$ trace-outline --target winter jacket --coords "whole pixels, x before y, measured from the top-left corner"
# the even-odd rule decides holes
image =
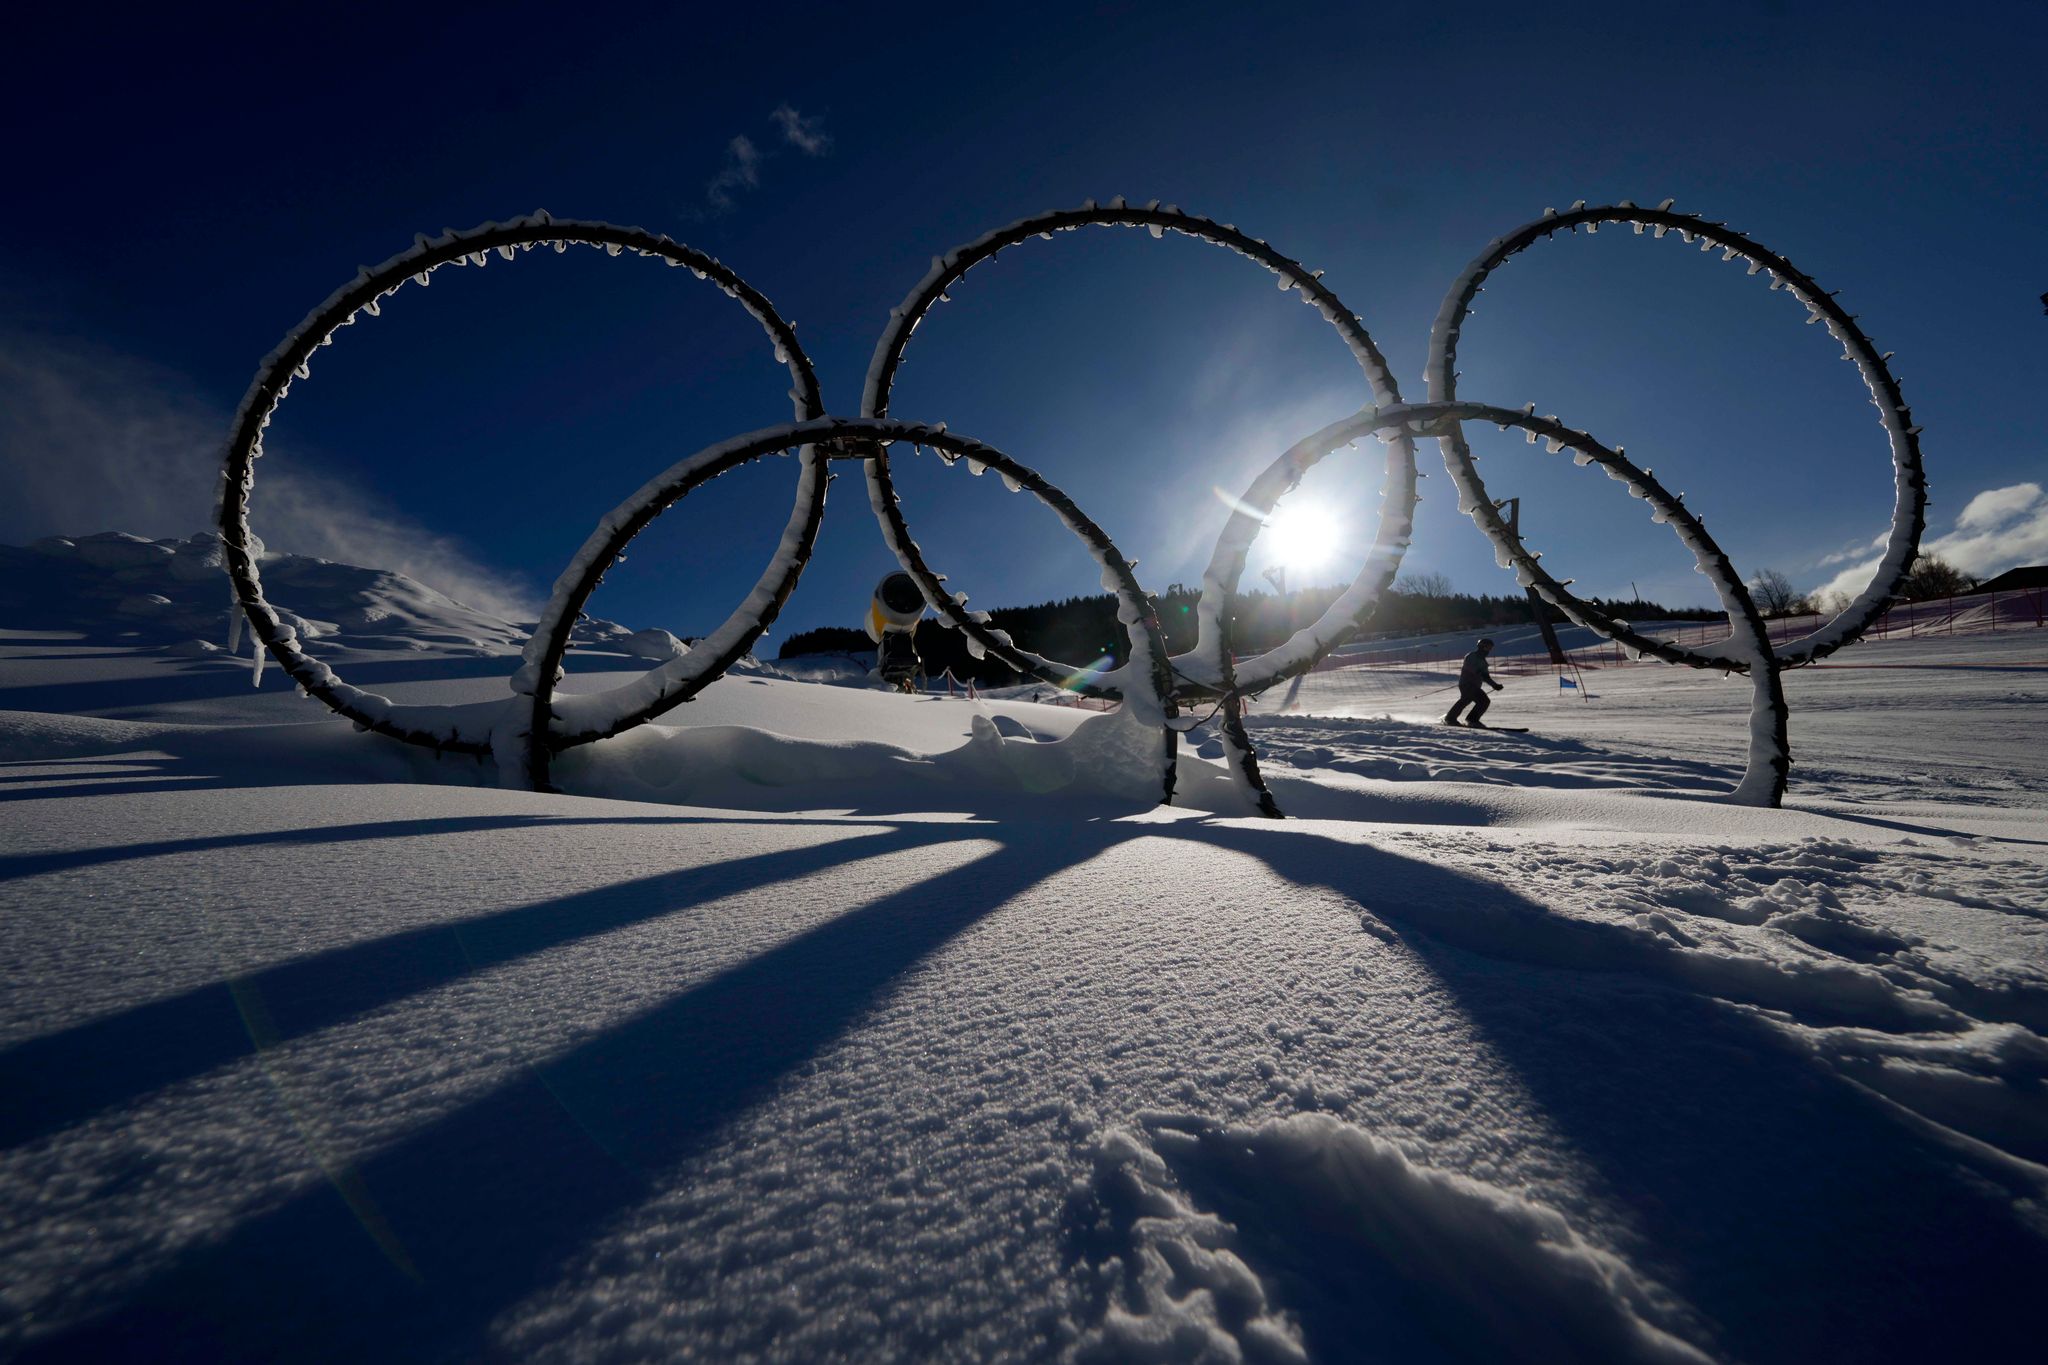
[[[1476,649],[1464,657],[1459,678],[1459,688],[1466,693],[1476,692],[1483,686],[1493,684],[1494,680],[1488,669],[1486,652]]]

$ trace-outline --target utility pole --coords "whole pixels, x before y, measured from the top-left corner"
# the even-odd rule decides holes
[[[1568,661],[1549,619],[1548,606],[1531,585],[1525,590],[1530,602],[1534,618],[1539,627],[1552,664],[1561,667],[1567,665]],[[1519,497],[1512,497],[1501,503],[1507,513],[1507,526],[1511,537],[1519,543]]]

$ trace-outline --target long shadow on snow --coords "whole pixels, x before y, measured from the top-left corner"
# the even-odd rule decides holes
[[[179,752],[175,743],[152,745],[175,753],[178,766],[163,762],[147,771],[99,776],[47,776],[45,786],[0,786],[0,804],[22,801],[178,793],[236,788],[301,787],[328,784],[406,784],[424,782],[445,786],[497,787],[488,770],[476,765],[474,781],[436,781],[431,768],[424,774],[396,767],[383,771],[368,768],[357,774],[342,776],[280,764],[264,767],[241,760],[231,761],[219,754]],[[475,766],[475,760],[465,755],[448,755],[439,761],[451,765]],[[376,755],[362,755],[366,762],[375,762]],[[425,763],[435,762],[420,750]],[[73,760],[49,760],[50,765]]]
[[[106,742],[48,757],[0,762],[0,803],[341,782],[367,784],[398,783],[496,787],[495,770],[476,756],[433,751],[380,736],[356,736],[331,727],[327,735],[338,743],[317,760],[303,764],[277,761],[265,745],[279,733],[303,733],[303,723],[271,721],[256,725],[195,727]],[[877,782],[873,773],[758,782],[741,796],[722,785],[698,794],[674,791],[647,805],[729,807],[764,813],[829,812],[855,816],[941,813],[1006,820],[1055,818],[1068,821],[1130,813],[1131,806],[1111,797],[1062,798],[1057,791],[1007,790],[998,776],[969,773],[965,782],[946,760],[971,743],[964,735],[954,749],[938,753],[889,749],[900,761],[903,782]],[[60,771],[67,763],[102,769],[110,758],[145,749],[164,757],[123,759],[124,773],[82,772],[72,777]],[[558,774],[569,794],[576,794],[582,778],[572,769]],[[33,766],[38,772],[11,778],[4,775],[9,766]],[[803,743],[777,736],[773,742],[795,749]]]
[[[294,685],[281,668],[269,660],[261,687],[251,688],[251,668],[246,658],[234,663],[218,659],[191,661],[176,670],[136,677],[0,686],[0,709],[91,715],[102,711],[119,712],[160,704],[250,697],[252,692],[288,695]],[[404,683],[511,677],[520,660],[513,653],[458,657],[438,655],[416,659],[367,659],[322,655],[349,684],[370,689]],[[649,662],[612,655],[570,653],[568,666],[577,674],[644,673]],[[304,701],[305,720],[317,720],[333,714],[316,701]]]
[[[757,824],[779,828],[802,827],[801,823],[769,814],[755,821],[736,815],[567,816],[549,812],[430,818],[407,817],[350,824],[230,834],[0,856],[0,882],[124,861],[261,846],[307,846],[391,838],[430,837],[446,834],[592,826],[680,826],[713,825],[725,828]]]
[[[88,790],[90,778],[76,777],[69,778],[40,771],[26,771],[20,772],[0,770],[0,785],[32,783],[73,785]],[[113,761],[101,759],[94,762],[94,766],[103,769],[119,769],[111,772],[104,771],[96,776],[111,780],[133,776],[147,776],[157,771],[159,765],[141,760]],[[73,761],[70,757],[45,760],[34,765],[39,768],[46,768]]]
[[[366,741],[345,759],[359,766],[355,771],[339,775],[316,764],[264,761],[253,749],[254,740],[231,727],[192,735],[172,734],[109,745],[98,751],[19,761],[52,770],[74,763],[94,767],[104,766],[107,756],[144,748],[169,756],[123,764],[125,772],[109,774],[46,772],[13,785],[0,784],[0,805],[9,802],[284,786],[304,786],[335,782],[372,784],[427,782],[449,786],[494,786],[491,772],[476,757],[460,754],[434,755],[428,750],[381,737],[354,737]],[[268,726],[240,727],[249,731],[271,730]]]
[[[1818,809],[1811,812],[1830,818],[1887,829],[1939,838],[1966,840],[1972,842],[2007,844],[2027,846],[2048,846],[2048,840],[2023,838],[2016,836],[1976,833],[1859,813],[1827,809]]]
[[[483,1326],[652,1187],[644,1177],[680,1160],[868,1009],[906,969],[1045,874],[1128,837],[1190,837],[1253,855],[1293,884],[1330,886],[1403,929],[1566,1138],[1584,1152],[1644,1241],[1640,1260],[1714,1324],[1722,1346],[1745,1360],[1880,1360],[2006,1353],[2032,1338],[2024,1307],[2048,1257],[2003,1201],[1882,1106],[1794,1052],[1772,1030],[1719,1002],[1640,980],[1641,950],[1616,929],[1568,921],[1483,879],[1361,846],[1273,828],[1152,824],[1120,827],[947,826],[898,831],[889,843],[964,837],[1005,839],[1002,851],[812,930],[615,1029],[371,1158],[359,1173],[426,1286],[410,1283],[385,1261],[339,1197],[324,1186],[181,1260],[108,1315],[40,1344],[49,1355],[95,1356],[145,1343],[169,1358],[426,1356],[477,1351]],[[1364,1230],[1329,1226],[1326,1211],[1209,1180],[1199,1168],[1183,1173],[1201,1199],[1240,1211],[1244,1252],[1300,1314],[1319,1357],[1339,1360],[1396,1336],[1425,1359],[1487,1358],[1496,1324],[1430,1297]],[[885,851],[874,836],[827,846],[859,857]]]
[[[2023,1359],[2038,1346],[2037,1286],[2048,1269],[2048,1244],[2018,1218],[2014,1203],[1879,1101],[1816,1064],[1766,1023],[1721,1001],[1643,979],[1623,930],[1566,919],[1493,883],[1370,848],[1288,833],[1209,825],[1199,837],[1254,855],[1291,884],[1327,886],[1375,912],[1433,969],[1558,1131],[1585,1157],[1644,1243],[1638,1260],[1711,1323],[1717,1349],[1748,1363]],[[1196,1166],[1178,1172],[1202,1204],[1238,1221],[1248,1261],[1280,1281],[1280,1302],[1297,1310],[1317,1360],[1583,1359],[1582,1343],[1550,1342],[1525,1317],[1490,1316],[1465,1296],[1453,1301],[1381,1230],[1343,1225],[1322,1200],[1275,1189],[1245,1190]]]
[[[50,757],[11,760],[9,764],[57,770],[70,763],[99,768],[110,758],[143,750],[163,756],[125,760],[123,773],[76,775],[45,771],[22,781],[42,781],[46,786],[0,785],[0,802],[154,794],[178,791],[313,785],[336,782],[496,786],[494,771],[478,756],[456,753],[442,754],[387,737],[328,732],[335,740],[353,740],[310,762],[279,762],[264,742],[334,720],[322,710],[296,721],[272,720],[257,724],[179,728],[135,738],[115,738]]]
[[[335,1189],[324,1184],[237,1228],[221,1242],[190,1251],[99,1317],[35,1342],[24,1360],[466,1360],[490,1353],[483,1333],[494,1315],[548,1282],[563,1262],[614,1218],[658,1191],[660,1174],[700,1149],[726,1124],[867,1013],[906,972],[1055,868],[1119,837],[1049,824],[1011,832],[1000,850],[815,927],[602,1034],[363,1161],[347,1183],[368,1196],[408,1266],[388,1260]],[[902,832],[885,845],[991,835],[986,828],[945,826]],[[538,918],[576,911],[565,902],[531,909]],[[886,850],[876,838],[855,841],[862,857]],[[754,885],[774,884],[781,875],[756,875]]]
[[[272,782],[252,781],[242,774],[223,771],[177,772],[161,771],[149,777],[115,776],[106,780],[84,778],[65,781],[57,780],[45,787],[14,786],[0,789],[0,804],[18,801],[180,793],[236,787],[308,785],[303,781],[295,781],[281,768]]]
[[[729,895],[932,841],[930,832],[850,827],[845,838],[659,874],[464,920],[434,923],[295,959],[235,979],[218,981],[16,1045],[0,1053],[0,1145],[12,1147],[43,1137],[108,1108],[234,1061],[256,1050],[244,1006],[259,1001],[265,1013],[265,1045],[289,1040],[507,962]],[[408,821],[175,842],[166,851],[193,851],[237,845],[319,843],[561,823],[622,823],[511,817]],[[100,851],[129,857],[150,844]],[[702,823],[686,817],[665,817],[661,823]],[[975,837],[975,826],[962,826],[958,837]],[[64,866],[66,854],[45,855]]]

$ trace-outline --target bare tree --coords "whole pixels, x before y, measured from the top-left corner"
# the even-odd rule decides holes
[[[1922,554],[1916,558],[1900,586],[1900,595],[1908,601],[1922,601],[1953,596],[1976,587],[1981,580],[1935,556]]]
[[[1747,585],[1757,609],[1767,618],[1782,617],[1792,612],[1800,603],[1800,596],[1788,577],[1775,569],[1766,568],[1759,571]]]
[[[1438,572],[1403,575],[1395,585],[1394,590],[1413,597],[1450,597],[1453,592],[1452,582],[1445,573]]]

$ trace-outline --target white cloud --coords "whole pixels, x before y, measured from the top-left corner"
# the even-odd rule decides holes
[[[2041,485],[2030,481],[2001,488],[1987,490],[1973,497],[1958,516],[1956,524],[1959,529],[1985,529],[2001,525],[2040,503],[2043,491]]]
[[[773,152],[765,152],[749,135],[734,135],[727,145],[724,164],[706,185],[706,200],[713,210],[721,214],[737,208],[739,191],[757,189],[761,182],[761,165]],[[790,104],[784,102],[771,110],[769,116],[777,131],[782,145],[794,148],[809,158],[827,155],[833,144],[831,137],[823,131],[821,116],[805,116]]]
[[[221,456],[230,416],[194,397],[179,376],[118,354],[0,331],[0,542],[22,543],[48,535],[81,535],[117,528],[157,538],[190,535],[213,524]],[[405,573],[472,607],[516,621],[534,616],[536,596],[524,579],[489,568],[451,537],[438,534],[343,480],[308,467],[304,454],[271,454],[260,463],[252,519],[268,547]]]
[[[2016,566],[2048,562],[2048,498],[2038,483],[2026,482],[1980,492],[1965,505],[1949,533],[1922,541],[1921,553],[1935,556],[1978,577],[1989,577]],[[1858,594],[1867,585],[1881,560],[1873,555],[1842,570],[1818,590],[1822,593]]]
[[[805,117],[789,104],[784,103],[771,110],[770,117],[781,132],[784,142],[797,148],[806,155],[815,157],[824,155],[831,149],[832,139],[822,131],[822,116]]]
[[[1873,551],[1881,551],[1888,541],[1889,533],[1885,532],[1867,542],[1859,542],[1823,556],[1815,562],[1819,568],[1861,559],[1867,559]]]
[[[712,206],[722,212],[735,208],[735,190],[758,187],[761,154],[751,139],[742,134],[732,138],[728,145],[725,166],[707,183],[706,196]]]
[[[1982,493],[1967,505],[1956,530],[1926,545],[1924,549],[1973,574],[1989,576],[2020,565],[2048,562],[2048,502],[2039,486],[2029,483]],[[1970,512],[1988,499],[1997,499],[2000,510],[1996,521],[1969,520]],[[2015,501],[2011,495],[2027,489],[2032,496],[2023,502]]]

